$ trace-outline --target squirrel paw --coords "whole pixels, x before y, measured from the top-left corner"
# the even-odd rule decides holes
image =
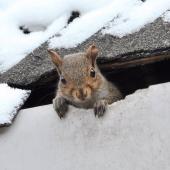
[[[98,116],[98,117],[102,117],[106,111],[107,105],[107,101],[105,100],[101,100],[97,101],[94,105],[94,111],[95,117]]]
[[[53,101],[53,106],[55,110],[60,118],[60,119],[63,118],[68,110],[68,105],[66,101],[63,97],[56,97],[58,98],[54,98]]]

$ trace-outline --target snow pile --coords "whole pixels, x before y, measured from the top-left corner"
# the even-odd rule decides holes
[[[30,93],[30,91],[23,90],[19,89],[15,89],[10,87],[6,84],[0,84],[0,126],[6,124],[11,124],[12,121],[15,116],[16,116],[17,112],[23,104],[28,97]]]
[[[107,33],[119,36],[120,37],[138,30],[146,24],[153,21],[170,9],[170,0],[147,0],[145,3],[140,0],[85,0],[77,1],[79,0],[43,0],[45,1],[37,0],[0,0],[0,23],[1,27],[0,36],[0,72],[5,71],[18,62],[29,53],[54,34],[60,34],[61,36],[53,38],[49,41],[51,47],[73,47],[82,42],[88,38],[104,26],[103,33]],[[81,16],[68,25],[66,25],[72,11],[80,11]],[[22,30],[19,29],[20,26],[24,26],[33,32],[29,34],[24,34]]]

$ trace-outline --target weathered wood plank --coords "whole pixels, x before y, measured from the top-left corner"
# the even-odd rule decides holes
[[[162,51],[162,52],[159,53],[161,54],[154,54],[150,55],[146,56],[148,55],[141,57],[136,57],[134,56],[128,57],[125,59],[122,57],[116,59],[108,62],[103,63],[99,63],[99,66],[101,70],[106,71],[112,71],[120,69],[126,69],[131,67],[135,67],[137,66],[149,64],[161,61],[170,59],[170,51],[166,52]]]

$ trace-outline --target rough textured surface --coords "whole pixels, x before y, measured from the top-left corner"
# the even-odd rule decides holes
[[[128,97],[124,100],[116,103],[109,107],[108,111],[104,117],[100,119],[94,117],[92,110],[82,110],[71,107],[69,113],[65,119],[61,120],[58,118],[51,105],[24,110],[21,111],[13,125],[9,128],[0,128],[0,153],[1,170],[28,170],[32,169],[41,170],[111,170],[142,170],[146,169],[153,170],[169,170],[170,164],[170,110],[169,106],[170,100],[170,83],[160,85],[153,86],[148,89],[140,91]]]
[[[108,62],[117,58],[123,58],[124,60],[128,59],[132,55],[138,58],[147,56],[153,53],[156,55],[157,52],[160,53],[160,51],[168,51],[169,53],[170,47],[170,23],[163,22],[162,19],[158,19],[153,23],[149,24],[143,28],[139,32],[120,38],[114,37],[110,35],[102,35],[100,31],[95,34],[81,44],[74,48],[68,49],[55,49],[63,56],[69,53],[72,53],[84,50],[87,46],[93,42],[99,47],[101,52],[99,59],[99,63]],[[48,43],[46,42],[36,49],[19,63],[5,73],[0,78],[1,82],[6,82],[10,84],[14,84],[18,86],[31,88],[38,85],[43,84],[49,81],[55,77],[55,70],[53,64],[51,63],[46,50],[48,47]]]

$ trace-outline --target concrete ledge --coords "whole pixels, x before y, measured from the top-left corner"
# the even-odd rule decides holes
[[[48,170],[102,170],[104,169],[109,170],[113,169],[118,170],[141,170],[145,169],[154,170],[169,170],[170,164],[170,109],[169,105],[170,101],[170,85],[168,84],[153,86],[148,89],[139,91],[133,95],[128,96],[126,99],[111,105],[103,118],[99,119],[94,117],[92,110],[82,110],[71,107],[69,112],[65,119],[60,120],[54,111],[51,105],[23,110],[19,114],[12,126],[8,128],[0,128],[0,157],[1,169],[10,170]]]

